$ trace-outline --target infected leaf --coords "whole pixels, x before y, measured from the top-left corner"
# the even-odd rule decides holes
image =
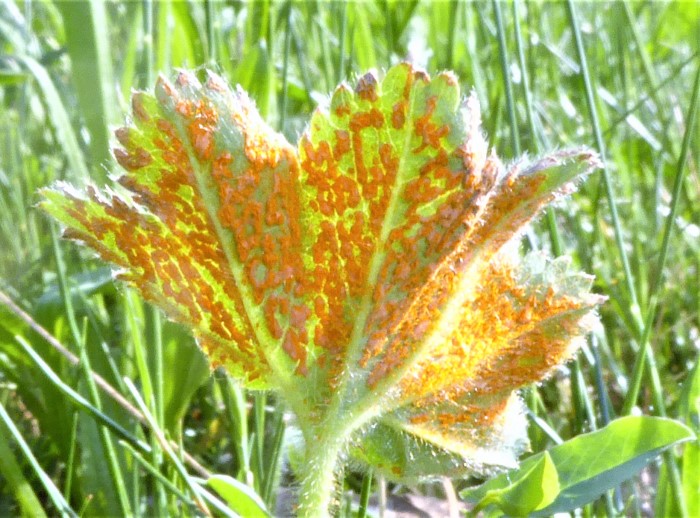
[[[307,443],[331,429],[348,438],[355,433],[351,455],[397,478],[442,474],[458,475],[514,465],[527,442],[516,389],[544,378],[555,366],[569,358],[595,319],[593,311],[603,298],[589,294],[590,278],[568,271],[566,261],[532,254],[523,260],[508,246],[546,205],[573,190],[573,182],[598,165],[595,154],[585,149],[554,153],[535,162],[503,166],[481,135],[479,104],[474,96],[462,99],[455,75],[443,72],[433,78],[405,63],[390,68],[381,81],[371,73],[360,78],[355,88],[341,83],[325,108],[317,109],[296,148],[264,123],[247,95],[211,72],[202,85],[193,74],[182,71],[172,83],[161,77],[153,92],[136,92],[132,102],[132,120],[115,134],[121,146],[113,154],[125,170],[118,190],[102,193],[90,186],[84,194],[64,183],[43,191],[42,207],[66,226],[66,237],[81,240],[119,268],[119,275],[176,321],[189,326],[214,365],[222,365],[249,388],[278,388],[296,413]],[[404,453],[386,450],[385,444],[400,444]]]

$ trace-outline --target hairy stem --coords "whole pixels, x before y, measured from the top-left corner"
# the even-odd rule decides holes
[[[340,466],[339,458],[346,441],[345,436],[334,435],[323,437],[313,443],[307,443],[304,462],[301,469],[300,475],[302,479],[299,495],[298,517],[303,518],[321,518],[329,516],[329,512],[336,487],[336,472]]]

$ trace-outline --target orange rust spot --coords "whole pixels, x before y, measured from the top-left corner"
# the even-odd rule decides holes
[[[294,327],[301,331],[306,326],[306,322],[311,313],[310,309],[305,305],[296,305],[291,307],[290,318],[290,324]]]
[[[335,115],[339,118],[341,118],[351,113],[351,106],[347,103],[344,104],[341,104],[335,107],[334,111]]]
[[[326,306],[325,301],[321,296],[317,295],[314,299],[314,313],[321,319],[326,310]]]
[[[186,118],[190,118],[193,114],[195,110],[193,105],[191,101],[183,100],[185,99],[176,101],[175,109],[177,113]]]
[[[221,93],[227,91],[227,87],[225,83],[219,77],[214,75],[210,75],[207,80],[204,87],[212,91]]]
[[[161,77],[158,81],[157,86],[160,86],[167,97],[171,97],[172,98],[177,97],[176,93],[173,87],[168,81]]]
[[[381,128],[384,124],[384,116],[381,111],[376,108],[372,108],[369,113],[370,125],[377,129]]]
[[[353,114],[350,120],[349,127],[354,133],[358,133],[361,130],[371,126],[371,118],[368,112],[358,112]]]
[[[191,143],[197,156],[200,160],[206,161],[210,159],[212,155],[214,146],[214,134],[218,120],[218,116],[213,107],[206,101],[198,101],[191,114],[194,115],[193,120],[188,125],[188,135]]]
[[[156,126],[159,131],[163,133],[167,136],[172,140],[179,140],[176,136],[176,132],[174,126],[170,122],[165,119],[160,118],[156,122]]]
[[[392,177],[398,168],[398,159],[393,152],[394,150],[392,145],[387,143],[382,143],[379,148],[380,159],[383,167],[388,172],[392,173]]]
[[[410,417],[409,421],[413,424],[420,425],[418,424],[423,424],[429,421],[430,420],[430,416],[429,415],[425,413],[421,413]]]
[[[213,128],[206,127],[196,120],[188,126],[190,141],[199,160],[208,161],[212,155],[214,144]]]
[[[392,126],[396,129],[400,129],[404,126],[406,117],[407,106],[407,102],[404,98],[394,104],[392,110],[392,117],[391,115]]]
[[[147,122],[150,120],[150,116],[144,105],[144,100],[147,94],[144,92],[135,92],[132,97],[132,111],[135,116],[139,121],[143,122]]]
[[[351,144],[350,137],[348,132],[343,130],[335,130],[336,141],[333,150],[333,158],[338,162],[342,157],[342,156],[351,150]]]
[[[263,309],[267,325],[273,338],[277,340],[283,337],[283,330],[276,317],[276,310],[278,307],[278,297],[270,296],[266,301]]]
[[[212,176],[219,181],[220,195],[222,194],[225,188],[225,184],[221,181],[224,179],[232,178],[232,173],[230,167],[233,162],[233,158],[231,154],[227,152],[224,152],[213,161],[212,170]],[[224,197],[221,196],[223,202]]]
[[[458,81],[456,76],[452,73],[448,71],[446,72],[442,72],[440,75],[441,78],[445,80],[446,83],[450,86],[454,86],[458,85]]]
[[[128,148],[129,147],[130,140],[129,136],[130,130],[128,127],[121,127],[116,129],[114,133],[119,143]]]
[[[196,82],[196,80],[192,74],[184,71],[181,71],[177,76],[176,80],[179,86],[184,87]]]
[[[426,71],[418,69],[414,69],[413,72],[413,78],[416,80],[420,80],[426,82],[426,83],[430,81],[430,77],[428,73]]]
[[[445,125],[437,127],[432,118],[438,100],[436,96],[431,96],[426,101],[425,114],[418,118],[415,122],[415,133],[422,137],[422,143],[412,151],[415,153],[420,153],[427,147],[440,148],[440,139],[449,133],[449,126]]]
[[[313,144],[306,138],[302,143],[303,148],[307,158],[314,166],[321,166],[332,157],[329,143],[326,141],[319,142],[317,147],[314,148]]]
[[[358,132],[365,128],[372,127],[379,129],[384,125],[384,116],[378,109],[374,108],[367,112],[358,112],[352,116],[348,127],[354,132]]]
[[[355,90],[359,97],[363,100],[374,103],[378,99],[377,84],[377,79],[373,73],[370,72],[360,77]]]
[[[415,80],[415,73],[407,74],[405,83],[402,91],[402,95],[403,99],[408,100],[410,97],[411,89]],[[409,72],[413,72],[413,68],[409,66]]]
[[[299,362],[296,373],[306,376],[309,373],[306,365],[306,349],[300,342],[300,338],[298,335],[297,330],[291,328],[288,329],[283,341],[282,348],[293,360]]]
[[[149,165],[153,160],[152,156],[144,149],[139,147],[131,152],[118,148],[114,149],[114,156],[118,163],[128,171],[138,170]]]

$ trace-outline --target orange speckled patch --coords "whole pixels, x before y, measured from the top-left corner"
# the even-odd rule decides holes
[[[460,97],[454,79],[440,76],[435,81],[405,65],[398,65],[380,82],[370,74],[360,80],[353,96],[344,86],[339,87],[330,103],[334,110],[330,115],[317,111],[307,133],[303,135],[299,146],[303,192],[302,205],[307,218],[315,226],[306,242],[310,260],[305,261],[309,273],[303,289],[316,295],[313,303],[315,319],[311,320],[313,343],[325,350],[336,364],[345,357],[340,353],[352,348],[363,366],[379,353],[415,295],[434,271],[436,263],[452,250],[466,229],[475,224],[481,208],[469,202],[480,193],[480,187],[465,189],[466,179],[477,172],[460,155],[460,144],[468,137],[462,119],[455,116],[452,104]],[[371,308],[367,314],[355,317],[362,306]]]
[[[91,188],[83,195],[67,186],[45,191],[44,208],[68,226],[65,236],[85,242],[122,269],[119,274],[175,320],[190,326],[214,365],[223,365],[253,388],[275,387],[277,375],[305,389],[320,416],[336,392],[360,395],[395,387],[395,405],[410,404],[411,426],[471,426],[497,420],[512,389],[539,378],[564,357],[571,337],[580,333],[579,319],[591,308],[575,296],[549,289],[523,287],[514,265],[497,259],[500,249],[572,179],[586,169],[591,154],[559,154],[530,167],[516,166],[506,172],[480,133],[480,116],[475,96],[463,101],[454,75],[442,72],[433,78],[405,63],[392,67],[381,81],[372,72],[361,77],[354,89],[344,84],[335,89],[328,109],[317,109],[296,148],[265,124],[247,95],[211,73],[203,85],[192,72],[180,72],[172,82],[160,77],[152,93],[136,92],[132,100],[133,121],[116,132],[115,158],[126,172],[118,181],[131,195],[101,195]],[[464,397],[477,391],[491,403],[485,406]]]
[[[419,401],[423,398],[428,399],[418,404],[430,408],[434,398],[458,397],[469,391],[476,391],[484,397],[503,396],[513,390],[543,378],[551,368],[570,356],[570,340],[586,331],[578,325],[583,315],[592,309],[589,302],[557,292],[553,286],[523,286],[518,281],[512,264],[496,259],[483,268],[474,292],[464,303],[457,316],[458,323],[444,341],[414,367],[402,382],[402,392],[407,398]]]
[[[115,195],[108,200],[93,193],[87,201],[72,195],[62,202],[67,208],[63,220],[73,230],[66,235],[83,240],[105,258],[127,269],[120,276],[137,287],[145,297],[163,308],[171,318],[191,326],[214,364],[224,365],[254,386],[268,384],[269,368],[254,329],[259,319],[265,322],[272,337],[282,345],[301,371],[305,369],[305,349],[299,345],[298,331],[289,332],[290,295],[300,268],[298,246],[300,235],[295,151],[263,123],[246,95],[232,93],[214,76],[203,87],[192,74],[181,73],[173,85],[161,77],[154,96],[139,92],[133,97],[134,126],[117,130],[117,138],[124,148],[114,150],[118,162],[128,171],[119,182],[134,194],[135,207]],[[241,267],[239,279],[232,271],[232,264]],[[240,281],[247,284],[248,290],[240,290]],[[299,311],[295,312],[296,324],[300,323]]]

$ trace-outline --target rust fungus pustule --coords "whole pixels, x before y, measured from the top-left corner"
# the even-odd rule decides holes
[[[355,90],[360,99],[373,103],[377,101],[378,97],[378,84],[376,76],[372,71],[359,78]]]

